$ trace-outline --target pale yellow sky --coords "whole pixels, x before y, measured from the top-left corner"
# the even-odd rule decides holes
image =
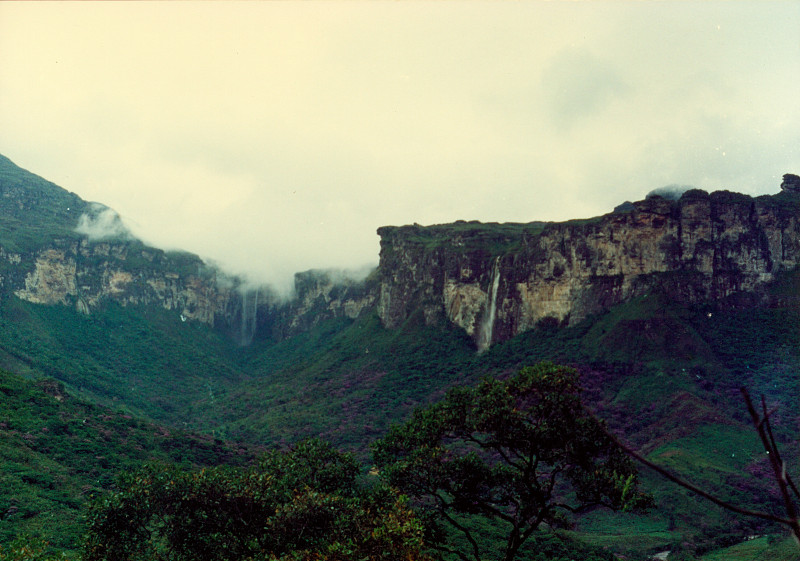
[[[777,192],[781,174],[800,171],[800,38],[800,2],[703,2],[420,2],[156,2],[0,3],[0,154],[84,197],[114,207],[139,236],[159,246],[185,248],[258,279],[286,285],[295,271],[316,267],[353,267],[378,261],[377,227],[385,224],[438,223],[462,219],[489,221],[559,220],[607,213],[617,204],[667,184],[687,184],[710,190],[725,188],[756,194]]]

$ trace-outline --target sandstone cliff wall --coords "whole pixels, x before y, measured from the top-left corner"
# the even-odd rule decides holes
[[[295,276],[295,297],[287,301],[267,286],[253,286],[236,277],[228,276],[191,254],[164,251],[146,246],[129,232],[114,211],[100,204],[88,202],[48,181],[17,166],[0,154],[0,298],[15,296],[34,303],[71,306],[87,314],[107,300],[124,305],[156,305],[175,312],[176,321],[196,320],[220,328],[242,344],[249,344],[258,332],[265,337],[282,338],[310,328],[327,318],[356,317],[364,311],[374,309],[375,296],[374,283],[355,282],[330,271],[311,271]]]
[[[221,318],[226,318],[237,297],[233,281],[190,254],[170,254],[129,241],[107,242],[69,239],[57,241],[34,252],[18,253],[0,250],[3,274],[0,283],[5,291],[33,303],[71,305],[85,314],[105,300],[112,300],[124,305],[159,305],[166,309],[178,311],[184,318],[200,321],[212,325]]]
[[[568,325],[657,287],[678,301],[691,302],[707,299],[721,299],[739,292],[760,293],[779,271],[796,268],[800,256],[799,195],[787,192],[771,197],[754,198],[727,192],[708,193],[693,189],[676,202],[657,197],[631,204],[630,209],[589,220],[560,223],[519,225],[515,228],[466,223],[426,228],[415,226],[381,228],[380,290],[377,310],[386,328],[395,328],[418,310],[429,324],[446,320],[464,329],[481,349],[529,329],[544,318],[551,318]]]
[[[325,321],[338,318],[355,319],[363,313],[373,311],[376,298],[375,282],[371,280],[355,280],[339,271],[327,270],[311,270],[295,274],[294,293],[288,297],[280,296],[268,286],[249,287],[245,290],[238,290],[233,305],[230,309],[228,321],[231,326],[231,332],[241,345],[249,345],[256,337],[276,340],[281,340],[309,330]]]
[[[223,329],[245,346],[257,335],[278,340],[309,329],[330,318],[354,318],[376,310],[386,328],[397,328],[417,313],[429,324],[447,321],[467,331],[480,350],[531,328],[546,317],[567,325],[657,288],[683,303],[725,298],[741,292],[759,296],[780,271],[796,268],[800,257],[800,177],[786,174],[779,195],[754,198],[729,192],[688,191],[677,201],[654,197],[635,203],[626,203],[613,213],[593,219],[558,223],[490,224],[460,222],[437,226],[382,227],[379,269],[365,281],[354,281],[334,271],[311,271],[296,274],[294,297],[282,300],[268,287],[246,287],[241,279],[225,275],[196,256],[150,248],[129,236],[95,242],[75,229],[78,214],[92,216],[107,209],[90,204],[0,157],[0,250],[0,299],[10,294],[35,303],[69,305],[86,314],[109,299],[124,305],[156,305],[175,312],[184,320],[196,320]]]
[[[330,271],[311,271],[295,274],[295,293],[288,299],[279,297],[270,287],[244,285],[241,279],[227,276],[191,254],[169,254],[134,241],[92,242],[84,238],[60,240],[33,252],[11,252],[0,246],[0,289],[29,302],[73,306],[82,313],[90,314],[92,309],[106,301],[113,301],[123,305],[155,305],[177,312],[185,320],[194,320],[222,328],[242,345],[250,345],[256,334],[281,339],[312,328],[322,321],[339,317],[357,318],[362,312],[373,310],[377,295],[374,282],[352,280],[343,273]]]

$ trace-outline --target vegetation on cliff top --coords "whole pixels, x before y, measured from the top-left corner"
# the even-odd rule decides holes
[[[674,199],[666,199],[658,195],[649,196],[646,200],[635,203],[626,203],[610,214],[559,222],[502,223],[459,220],[450,224],[391,226],[384,226],[377,230],[382,239],[382,251],[386,254],[393,253],[400,242],[425,251],[445,249],[457,252],[470,251],[482,251],[491,256],[513,253],[520,248],[524,239],[530,240],[552,228],[573,227],[591,227],[600,224],[611,214],[625,214],[654,207],[660,204],[665,205],[668,212],[676,212],[681,203],[705,199],[715,204],[748,206],[756,204],[764,208],[778,209],[795,216],[800,209],[800,190],[783,190],[777,194],[754,197],[732,191],[722,190],[709,193],[700,189],[689,189]]]
[[[473,250],[483,250],[489,255],[498,255],[512,251],[518,248],[524,236],[534,237],[542,232],[546,224],[542,222],[520,223],[484,223],[477,221],[456,221],[455,223],[427,226],[414,225],[397,227],[389,226],[379,228],[378,233],[383,238],[392,242],[382,244],[382,251],[395,251],[396,238],[401,236],[403,243],[418,245],[421,249],[430,250],[437,248],[451,249],[457,252]]]
[[[0,212],[3,218],[0,222],[0,238],[2,245],[7,251],[22,252],[34,250],[52,242],[54,238],[79,238],[75,231],[80,215],[87,210],[88,204],[77,196],[40,177],[18,167],[6,157],[0,155]]]

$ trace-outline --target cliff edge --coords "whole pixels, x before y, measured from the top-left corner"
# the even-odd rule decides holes
[[[779,272],[796,268],[800,256],[800,177],[786,174],[780,194],[753,198],[733,192],[689,190],[675,201],[656,196],[618,208],[615,212],[595,218],[561,223],[487,224],[463,222],[430,227],[412,226],[379,228],[381,240],[378,313],[385,327],[395,329],[419,309],[428,324],[446,320],[466,330],[481,351],[493,343],[508,339],[549,318],[565,326],[655,289],[665,291],[670,298],[687,303],[723,299],[742,292],[759,297]]]
[[[326,319],[344,317],[353,319],[376,310],[385,328],[395,329],[412,317],[422,317],[428,325],[446,321],[465,330],[480,351],[536,326],[542,320],[568,325],[656,289],[679,302],[719,301],[741,293],[759,299],[781,271],[794,270],[800,257],[800,176],[785,174],[779,194],[755,198],[727,191],[708,192],[692,189],[673,199],[650,194],[645,200],[621,205],[605,216],[559,223],[485,223],[460,221],[446,225],[381,227],[380,266],[363,282],[332,271],[309,271],[295,275],[295,294],[286,302],[267,287],[247,286],[191,254],[150,248],[128,233],[115,213],[102,205],[88,202],[0,157],[0,297],[15,296],[34,303],[68,305],[86,314],[108,299],[124,305],[156,305],[176,312],[176,319],[200,321],[224,329],[245,346],[257,335],[277,340],[305,331]]]

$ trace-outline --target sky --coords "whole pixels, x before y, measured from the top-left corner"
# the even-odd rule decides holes
[[[777,193],[783,173],[800,173],[800,1],[732,1],[384,1],[335,0],[323,2],[0,2],[0,154],[88,200],[100,202],[116,210],[135,235],[157,247],[192,251],[233,273],[286,290],[294,272],[315,268],[361,269],[378,264],[380,225],[447,223],[460,219],[505,222],[583,218],[607,213],[624,200],[641,200],[650,190],[673,184],[757,194]]]

